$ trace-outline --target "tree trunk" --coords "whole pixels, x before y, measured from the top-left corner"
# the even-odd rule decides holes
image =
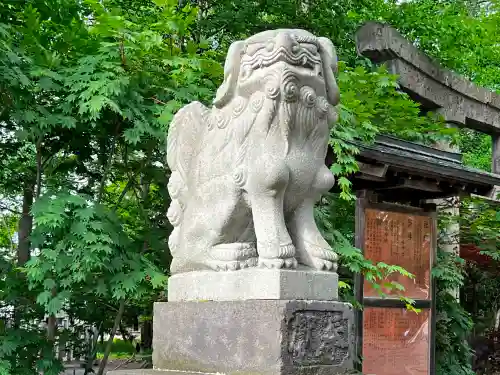
[[[103,358],[101,361],[97,375],[103,375],[110,353],[112,348],[113,340],[120,325],[121,320],[125,309],[125,299],[121,299],[119,307],[109,339],[108,339]]]
[[[16,251],[18,266],[24,266],[30,258],[30,237],[33,226],[33,218],[31,214],[31,210],[34,199],[34,190],[35,188],[34,183],[27,182],[23,189],[23,196],[22,211],[18,226],[18,245]],[[18,327],[21,325],[21,321],[25,307],[24,306],[30,302],[21,296],[16,305],[13,316],[13,323],[14,327]],[[24,274],[18,274],[20,279],[24,280]]]
[[[128,341],[132,342],[133,340],[133,339],[132,335],[130,335],[120,322],[119,329],[124,341]]]
[[[141,328],[141,350],[150,349],[152,348],[152,320],[147,319],[142,321]],[[142,199],[144,205],[146,208],[149,202],[148,199],[149,198],[150,182],[144,174],[141,178]],[[147,251],[148,245],[147,239],[145,240],[143,246],[143,252]]]
[[[57,320],[55,315],[51,314],[48,319],[47,332],[47,339],[55,344],[56,336]]]
[[[35,188],[33,184],[27,184],[23,190],[23,196],[22,215],[19,222],[18,231],[18,237],[17,260],[19,266],[23,266],[30,258],[30,242],[29,237],[31,234],[33,223],[33,219],[31,214],[31,210],[34,199],[34,188]]]
[[[153,329],[152,320],[148,318],[148,319],[143,320],[141,327],[141,346],[143,350],[148,350],[152,348],[153,334]]]
[[[138,331],[139,329],[139,319],[137,315],[135,315],[133,321],[133,329],[134,331]]]
[[[102,321],[97,329],[93,326],[93,334],[91,338],[89,338],[89,346],[87,351],[87,355],[85,359],[85,370],[84,375],[86,375],[93,372],[93,367],[96,356],[97,350],[97,343],[99,339],[99,335],[104,335],[104,331],[102,329]]]

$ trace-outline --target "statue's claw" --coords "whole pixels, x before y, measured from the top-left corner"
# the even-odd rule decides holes
[[[279,269],[285,268],[289,269],[293,269],[297,268],[297,264],[298,264],[297,260],[294,258],[288,258],[284,259],[278,258],[272,259],[264,258],[260,257],[258,261],[258,266],[262,268]]]
[[[337,269],[337,264],[323,259],[318,258],[314,258],[312,259],[313,267],[318,270],[329,271],[334,271],[334,273]]]
[[[254,267],[257,265],[257,258],[250,258],[245,260],[237,261],[227,261],[213,260],[208,262],[208,266],[215,271],[234,271],[245,268]]]
[[[301,251],[298,251],[299,263],[318,270],[337,272],[337,265],[338,255],[330,249],[325,249],[307,242],[307,247]]]
[[[252,257],[254,258],[250,258],[242,262],[241,263],[242,267],[240,268],[247,268],[256,267],[258,263],[258,258],[256,257]]]
[[[296,269],[298,265],[296,258],[287,258],[289,259],[285,259],[285,268],[294,269]]]
[[[258,261],[258,265],[260,268],[279,269],[283,268],[285,263],[284,259],[277,258],[273,259],[264,258],[260,257]]]

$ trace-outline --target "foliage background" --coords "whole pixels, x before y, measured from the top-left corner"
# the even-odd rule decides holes
[[[358,139],[369,142],[380,132],[427,143],[450,135],[436,116],[421,116],[419,106],[398,90],[397,78],[357,55],[353,33],[368,19],[389,22],[425,52],[479,84],[497,90],[500,84],[499,1],[433,0],[345,0],[239,0],[100,0],[5,0],[0,3],[0,217],[0,316],[0,374],[57,373],[61,364],[51,347],[57,343],[78,346],[77,333],[56,328],[55,317],[63,312],[82,330],[96,326],[97,335],[80,349],[89,354],[87,362],[91,363],[99,335],[112,334],[103,357],[110,353],[113,335],[141,318],[145,327],[142,342],[150,346],[152,301],[164,299],[170,258],[166,240],[171,228],[165,216],[169,202],[166,187],[168,176],[165,165],[164,136],[175,111],[188,102],[196,99],[208,104],[222,77],[222,65],[229,43],[268,28],[299,27],[333,39],[341,61],[338,79],[342,94],[339,123],[331,135],[339,193],[326,195],[316,209],[317,221],[340,256],[344,298],[351,299],[352,275],[360,271],[378,281],[388,273],[405,270],[374,266],[353,247],[354,213],[350,184],[344,175],[356,171],[355,155],[358,150],[347,141]],[[440,284],[438,330],[438,374],[471,374],[469,348],[464,340],[477,322],[448,294],[449,287],[464,284],[463,272],[472,272],[464,262],[441,254],[442,260],[435,272]],[[498,215],[495,207],[465,200],[460,220],[470,242],[488,245],[484,251],[497,258]],[[463,150],[465,163],[486,170],[490,169],[491,142],[488,137],[463,130],[453,136]],[[487,274],[476,267],[482,281]]]

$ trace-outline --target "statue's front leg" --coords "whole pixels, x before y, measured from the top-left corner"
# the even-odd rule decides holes
[[[310,194],[302,201],[292,214],[289,219],[287,224],[294,243],[296,247],[297,258],[299,263],[320,270],[336,271],[337,267],[337,255],[323,237],[318,228],[314,218],[314,207],[315,203],[323,193],[327,192],[334,185],[334,177],[325,165],[319,171],[311,188]]]
[[[293,241],[296,246],[297,259],[299,263],[319,270],[337,271],[337,255],[332,250],[330,246],[322,236],[318,228],[314,219],[314,199],[308,198],[302,202],[292,214],[288,224]]]
[[[297,264],[295,257],[295,249],[285,224],[283,205],[285,191],[289,180],[289,171],[285,162],[269,159],[252,171],[249,171],[249,177],[247,189],[252,212],[257,243],[257,250],[259,257],[259,266],[270,268],[296,268]]]

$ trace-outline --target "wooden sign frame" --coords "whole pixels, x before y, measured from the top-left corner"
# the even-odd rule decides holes
[[[429,344],[429,359],[428,364],[429,366],[428,375],[435,375],[435,361],[436,307],[436,284],[431,272],[436,260],[437,238],[437,212],[435,204],[426,204],[418,207],[387,203],[377,203],[375,195],[371,195],[365,191],[358,192],[358,198],[356,204],[356,230],[355,245],[365,253],[365,244],[366,210],[369,209],[389,213],[407,214],[413,216],[427,217],[431,219],[430,232],[430,268],[429,273],[430,281],[429,285],[431,290],[428,299],[418,299],[414,298],[416,308],[423,309],[430,311]],[[355,294],[357,301],[365,307],[371,308],[402,309],[406,308],[405,304],[397,298],[364,297],[364,279],[362,275],[357,275],[355,282]],[[358,310],[356,314],[357,348],[358,357],[363,358],[363,347],[364,315],[362,310]],[[360,362],[358,370],[362,372],[362,365]],[[391,264],[389,259],[384,263]]]

